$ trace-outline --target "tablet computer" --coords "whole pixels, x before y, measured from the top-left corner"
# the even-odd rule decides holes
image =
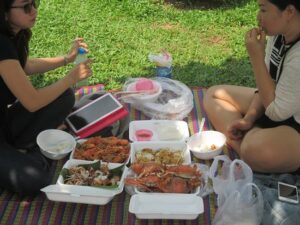
[[[108,93],[101,96],[80,108],[68,115],[66,119],[67,123],[74,132],[74,133],[78,135],[82,138],[95,132],[109,125],[128,114],[127,109],[126,111],[122,105],[112,94]]]

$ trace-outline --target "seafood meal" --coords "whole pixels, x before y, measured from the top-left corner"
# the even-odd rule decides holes
[[[183,157],[184,152],[179,150],[177,151],[171,150],[168,148],[163,148],[156,150],[154,150],[149,148],[145,148],[140,151],[137,151],[135,155],[135,162],[138,163],[154,162],[163,164],[174,165],[178,165],[182,164],[184,160],[184,155]]]
[[[96,166],[95,168],[95,163],[94,166],[84,165],[73,166],[69,168],[68,169],[64,168],[61,173],[64,178],[64,184],[72,185],[76,185],[91,186],[98,187],[105,186],[116,187],[118,186],[121,179],[123,166],[118,168],[118,169],[111,170],[108,168],[108,164],[98,164],[97,168]]]
[[[101,160],[107,162],[120,163],[124,163],[128,159],[130,151],[130,145],[127,139],[120,139],[116,137],[105,137],[96,136],[98,137],[93,137],[89,139],[83,143],[77,146],[74,152],[73,158],[77,159],[88,160]]]
[[[141,191],[148,192],[178,193],[192,193],[195,189],[201,185],[201,173],[196,165],[163,165],[159,163],[151,162],[146,163],[133,163],[130,168],[137,176],[127,177],[124,184],[136,187]]]

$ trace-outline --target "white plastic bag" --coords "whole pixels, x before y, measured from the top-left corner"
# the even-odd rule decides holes
[[[253,179],[253,174],[251,168],[244,162],[242,160],[236,159],[232,162],[227,156],[222,155],[216,156],[211,166],[210,171],[210,176],[212,180],[213,184],[213,188],[216,194],[218,194],[218,205],[221,205],[224,197],[228,196],[233,190],[238,190],[248,183],[252,183]],[[221,173],[218,172],[218,167],[220,163],[222,163]]]
[[[151,54],[150,53],[148,57],[150,61],[155,63],[157,65],[155,66],[162,67],[171,67],[172,63],[172,58],[171,54],[166,51],[162,51],[161,53],[157,55]]]
[[[252,183],[248,183],[242,187],[239,191],[237,190],[233,191],[229,196],[227,196],[224,202],[218,209],[212,223],[214,225],[258,225],[261,223],[263,212],[263,198],[261,192],[256,185]]]
[[[218,197],[218,209],[212,224],[215,225],[232,225],[234,224],[241,225],[245,224],[250,225],[259,225],[262,219],[263,207],[263,199],[262,194],[258,187],[253,182],[253,174],[251,169],[244,161],[237,159],[231,161],[227,156],[221,155],[223,156],[216,156],[211,166],[209,175],[212,180],[214,190]],[[219,168],[220,164],[222,164],[220,171]]]

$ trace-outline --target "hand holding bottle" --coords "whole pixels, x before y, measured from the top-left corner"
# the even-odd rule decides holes
[[[79,48],[80,48],[84,49],[86,53],[90,52],[88,50],[88,45],[85,43],[83,38],[76,38],[73,43],[71,48],[68,54],[66,55],[67,63],[74,62],[78,54]]]
[[[92,61],[93,60],[88,59],[83,62],[78,64],[69,72],[68,76],[70,77],[72,84],[72,86],[76,85],[77,87],[78,82],[85,80],[92,75],[91,65]]]

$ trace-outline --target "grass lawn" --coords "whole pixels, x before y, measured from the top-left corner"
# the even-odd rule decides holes
[[[256,25],[256,16],[257,8],[255,0],[241,0],[239,5],[223,7],[218,7],[214,3],[213,7],[202,7],[198,2],[197,7],[181,7],[177,7],[182,1],[171,1],[179,4],[168,4],[161,0],[55,0],[47,0],[40,3],[37,25],[33,28],[33,37],[31,43],[31,56],[37,57],[63,55],[67,53],[74,38],[78,36],[84,37],[89,46],[90,51],[89,56],[94,62],[92,67],[94,74],[89,80],[90,84],[102,83],[106,85],[107,89],[115,89],[121,87],[128,77],[151,77],[155,75],[155,66],[148,59],[148,53],[157,53],[163,48],[169,51],[173,57],[173,78],[183,82],[190,86],[209,86],[222,83],[251,86],[255,84],[244,44],[244,35],[247,30]],[[72,65],[50,72],[45,76],[37,76],[33,78],[34,85],[41,87],[51,83],[63,76],[71,69]]]

